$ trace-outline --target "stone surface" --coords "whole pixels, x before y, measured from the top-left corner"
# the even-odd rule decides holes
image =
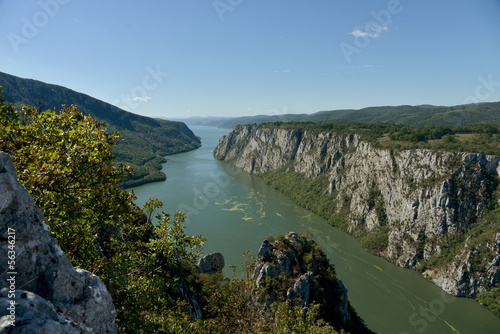
[[[319,293],[319,288],[316,280],[312,272],[307,272],[307,273],[298,277],[294,284],[293,288],[289,288],[287,295],[287,299],[293,300],[294,299],[298,299],[301,301],[301,305],[305,308],[309,307],[311,302],[314,297],[317,298]]]
[[[359,231],[378,231],[383,225],[388,227],[388,246],[377,254],[402,267],[417,268],[423,260],[441,252],[441,246],[447,235],[457,234],[467,229],[481,216],[486,205],[495,193],[492,187],[500,173],[500,157],[469,153],[439,152],[421,149],[405,150],[395,150],[379,149],[364,141],[356,134],[320,133],[316,132],[266,128],[259,125],[236,126],[232,132],[222,138],[213,153],[218,159],[227,161],[249,173],[259,175],[280,170],[282,168],[314,178],[322,174],[329,181],[323,190],[323,194],[332,196],[333,211],[349,212],[344,216],[347,222],[346,231],[353,233]],[[500,270],[495,259],[499,256],[499,245],[490,239],[487,261],[490,265],[481,272],[471,273],[467,254],[462,254],[455,259],[453,265],[434,274],[434,282],[445,290],[457,296],[473,296],[499,282]],[[379,208],[369,204],[369,198],[374,199]],[[382,211],[385,215],[385,221],[380,221]]]
[[[9,289],[5,288],[0,291],[0,304],[1,314],[11,306],[9,300],[15,300],[15,319],[14,326],[11,326],[9,314],[3,315],[0,319],[0,329],[13,333],[52,333],[56,334],[63,333],[88,333],[86,334],[95,333],[93,330],[76,323],[69,317],[56,311],[52,303],[37,295],[27,291],[21,290],[17,290],[15,294],[15,298],[8,298],[8,293]]]
[[[16,256],[15,265],[15,287],[36,295],[36,298],[29,294],[31,300],[37,300],[36,305],[40,305],[40,310],[30,308],[28,315],[17,313],[20,319],[26,319],[16,327],[16,331],[28,325],[26,330],[35,328],[43,323],[29,315],[44,314],[54,321],[55,317],[46,306],[51,304],[56,314],[71,323],[79,324],[83,331],[99,333],[117,333],[115,322],[116,312],[111,298],[100,278],[87,271],[74,268],[59,246],[57,240],[51,236],[47,226],[43,221],[43,214],[36,206],[33,200],[26,190],[17,180],[15,169],[10,156],[0,151],[0,254],[8,254],[9,248],[8,231],[14,231]],[[9,267],[5,255],[0,263],[0,273],[7,273],[12,271]],[[0,282],[0,288],[10,287],[8,281],[3,278]],[[6,311],[3,307],[0,311],[0,316],[4,316]],[[6,296],[2,295],[2,303],[6,303]],[[15,295],[18,302],[24,301]],[[0,331],[8,329],[4,327],[0,327]],[[42,326],[52,326],[47,323]]]
[[[344,328],[352,319],[355,323],[359,321],[356,314],[351,314],[346,289],[340,280],[324,278],[321,284],[316,278],[314,272],[305,270],[306,258],[312,257],[313,246],[315,242],[290,231],[285,236],[283,241],[274,241],[264,240],[259,250],[253,275],[255,281],[254,292],[254,300],[267,306],[276,301],[265,292],[269,279],[279,279],[287,285],[286,295],[282,297],[293,304],[302,306],[307,312],[312,302],[320,304],[322,308],[331,318],[327,319],[340,328]],[[315,250],[315,264],[328,264],[328,260],[322,251]],[[361,332],[366,332],[366,328],[361,326]]]
[[[208,254],[201,258],[198,263],[198,269],[200,273],[210,274],[221,273],[225,265],[225,261],[223,255],[217,252],[215,253]]]
[[[495,242],[479,245],[472,248],[466,243],[461,253],[457,255],[452,263],[438,270],[424,273],[424,275],[433,279],[434,283],[441,287],[445,291],[453,295],[458,296],[474,298],[478,293],[486,292],[488,286],[493,286],[500,281],[500,232],[495,235]],[[472,263],[471,259],[475,256],[475,253],[480,252],[483,247],[487,249],[488,253],[497,255],[486,265],[484,272],[473,272]]]

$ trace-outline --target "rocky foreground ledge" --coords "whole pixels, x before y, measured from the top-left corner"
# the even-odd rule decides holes
[[[313,303],[319,304],[323,318],[339,329],[344,329],[358,333],[372,333],[364,325],[348,301],[348,292],[341,280],[337,279],[334,267],[330,264],[326,255],[315,241],[293,232],[288,233],[274,240],[265,240],[262,244],[257,255],[256,265],[253,275],[255,281],[254,300],[268,307],[275,301],[285,301],[290,304],[303,306],[305,313]]]
[[[44,222],[42,213],[26,190],[18,181],[13,161],[8,154],[0,152],[0,310],[0,332],[19,333],[116,333],[117,329],[115,324],[116,312],[111,297],[102,281],[96,276],[86,270],[75,269],[61,249],[56,239],[51,236],[47,226]]]

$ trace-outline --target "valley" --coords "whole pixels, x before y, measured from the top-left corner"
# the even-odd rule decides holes
[[[308,232],[323,248],[336,268],[339,277],[348,289],[349,298],[359,314],[365,321],[369,328],[380,333],[418,333],[425,328],[425,333],[489,333],[500,325],[500,320],[472,299],[452,297],[414,271],[401,268],[363,250],[358,240],[330,225],[322,218],[298,206],[280,192],[265,184],[264,180],[213,158],[213,151],[221,136],[228,134],[228,130],[194,126],[192,131],[202,138],[202,147],[194,151],[171,156],[163,170],[170,176],[165,182],[146,185],[134,189],[140,205],[150,196],[156,196],[165,202],[168,209],[184,211],[188,214],[187,231],[192,234],[203,234],[207,239],[203,253],[221,252],[226,260],[225,276],[234,275],[228,265],[238,265],[237,276],[241,272],[242,254],[249,250],[255,251],[267,235],[276,235],[289,232]],[[168,189],[176,189],[175,193]]]

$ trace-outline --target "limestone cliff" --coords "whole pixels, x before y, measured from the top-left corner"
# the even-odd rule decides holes
[[[312,240],[303,235],[292,232],[288,232],[285,236],[279,236],[276,240],[264,240],[258,252],[253,277],[255,284],[253,295],[255,302],[267,308],[273,303],[285,301],[292,305],[300,305],[306,313],[313,303],[319,304],[322,318],[331,324],[337,329],[343,329],[353,333],[373,333],[367,329],[348,301],[348,293],[342,282],[336,278],[335,269],[319,246]]]
[[[393,150],[377,148],[356,134],[296,130],[257,125],[235,127],[231,133],[221,139],[214,152],[216,158],[226,161],[250,173],[272,179],[299,180],[305,185],[320,179],[320,192],[305,194],[314,201],[326,203],[318,213],[328,218],[341,212],[342,223],[336,225],[360,238],[366,248],[403,267],[415,268],[441,254],[448,252],[452,258],[448,263],[437,265],[426,273],[438,285],[453,295],[473,297],[478,293],[485,291],[500,281],[500,234],[485,236],[485,241],[479,244],[471,242],[462,244],[464,250],[454,253],[445,247],[452,240],[470,230],[489,208],[499,201],[495,192],[500,171],[500,157],[466,153],[439,152],[421,149],[407,150]]]
[[[116,313],[111,297],[101,280],[90,272],[74,268],[59,246],[57,240],[53,238],[43,220],[43,215],[24,187],[17,181],[16,170],[9,155],[0,152],[0,295],[0,332],[6,331],[10,333],[117,333],[115,322]]]

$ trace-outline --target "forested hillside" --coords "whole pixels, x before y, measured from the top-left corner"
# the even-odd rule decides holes
[[[378,123],[391,123],[421,127],[426,126],[460,126],[476,124],[484,124],[492,122],[497,124],[500,123],[500,102],[494,103],[485,103],[469,105],[461,105],[448,107],[427,105],[419,106],[393,106],[371,107],[358,110],[340,111],[330,111],[318,113],[309,116],[304,119],[306,121],[348,121]]]
[[[338,123],[349,122],[374,123],[389,123],[405,125],[417,127],[436,126],[461,126],[479,124],[500,124],[500,102],[493,103],[485,103],[470,105],[461,105],[448,107],[427,105],[417,106],[401,105],[403,106],[392,106],[370,107],[357,110],[342,110],[322,111],[311,114],[282,114],[253,116],[219,120],[207,120],[204,124],[226,128],[231,128],[239,124],[254,124],[268,122],[334,122]]]
[[[4,99],[18,109],[22,105],[27,105],[43,110],[49,109],[56,110],[63,104],[69,105],[74,104],[85,115],[89,115],[107,123],[110,131],[119,131],[123,140],[112,149],[116,157],[116,163],[130,164],[134,171],[132,177],[126,180],[125,186],[129,187],[149,182],[164,180],[166,176],[160,170],[166,155],[192,150],[200,147],[200,141],[184,123],[154,119],[127,112],[112,105],[64,87],[45,83],[35,80],[21,78],[0,72],[0,83]]]

